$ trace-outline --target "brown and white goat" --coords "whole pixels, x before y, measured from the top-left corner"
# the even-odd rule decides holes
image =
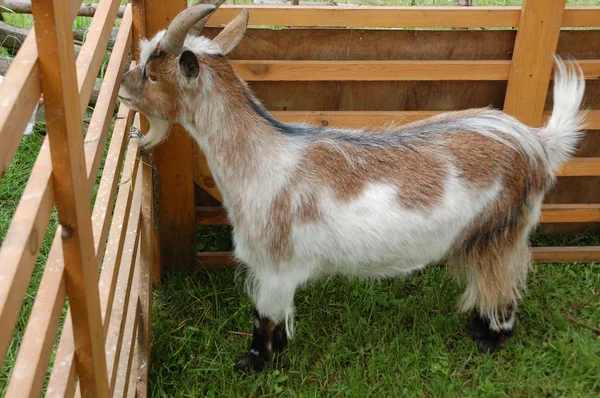
[[[176,121],[185,127],[206,155],[233,228],[236,258],[248,268],[247,287],[256,307],[251,347],[237,365],[260,370],[286,343],[292,331],[295,289],[312,279],[337,274],[371,277],[389,277],[406,274],[434,263],[446,262],[457,276],[465,278],[467,286],[459,304],[460,310],[474,312],[469,328],[481,352],[492,352],[501,346],[512,333],[517,300],[525,283],[530,260],[528,237],[539,218],[542,198],[556,178],[553,171],[559,169],[575,150],[581,135],[582,117],[579,111],[585,87],[580,71],[568,70],[558,58],[554,87],[554,110],[546,127],[531,128],[498,110],[478,109],[447,113],[414,123],[377,131],[347,130],[279,123],[265,110],[225,57],[244,36],[248,15],[245,9],[213,40],[188,34],[191,28],[198,32],[215,7],[201,4],[180,13],[166,30],[141,43],[140,66],[124,75],[120,98],[126,105],[148,116],[151,127],[143,142],[152,147],[165,139],[168,124]]]

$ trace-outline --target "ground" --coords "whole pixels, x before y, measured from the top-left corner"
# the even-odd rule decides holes
[[[252,307],[243,289],[243,275],[232,270],[210,271],[199,269],[168,275],[154,294],[154,335],[150,389],[153,396],[251,396],[264,395],[311,396],[321,395],[366,396],[555,396],[591,397],[600,396],[600,265],[564,264],[540,264],[533,268],[528,291],[519,308],[516,334],[503,350],[492,356],[480,356],[464,329],[466,318],[455,313],[455,305],[461,289],[453,282],[446,279],[446,268],[433,267],[411,278],[380,281],[333,279],[311,284],[297,294],[297,334],[276,367],[257,375],[242,375],[233,371],[234,359],[248,347]],[[4,237],[42,141],[41,129],[36,134],[23,138],[19,151],[0,187],[0,242]],[[53,215],[13,338],[0,372],[0,397],[4,394],[31,308],[56,226],[56,219]],[[230,245],[227,228],[204,228],[198,230],[199,250],[227,250]],[[571,245],[600,244],[598,233],[535,238],[534,245]],[[390,5],[452,5],[454,0],[342,1],[355,4]],[[474,0],[475,5],[519,5],[519,0]],[[8,16],[9,22],[30,27],[30,17]],[[600,5],[600,0],[569,0],[568,5]],[[78,18],[73,27],[78,29],[89,25],[89,18]],[[249,0],[234,2],[247,5]]]
[[[242,375],[233,370],[234,359],[246,349],[250,338],[242,333],[250,331],[252,305],[243,292],[243,276],[234,281],[235,271],[207,271],[199,269],[167,276],[154,295],[154,335],[150,389],[153,396],[257,396],[268,395],[299,396],[489,396],[591,397],[600,395],[600,334],[572,321],[600,326],[600,265],[565,264],[567,265],[535,265],[529,283],[529,292],[520,304],[515,335],[503,349],[492,356],[481,356],[464,328],[466,316],[456,314],[455,305],[461,289],[447,278],[446,268],[433,267],[408,279],[385,280],[380,282],[333,279],[314,283],[301,290],[296,298],[297,311],[296,336],[275,367],[260,374]]]

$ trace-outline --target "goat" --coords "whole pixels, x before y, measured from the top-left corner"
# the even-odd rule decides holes
[[[459,310],[472,313],[468,328],[481,353],[490,353],[504,345],[514,328],[516,305],[525,284],[530,261],[529,235],[538,221],[543,197],[555,180],[554,172],[572,156],[581,137],[583,117],[579,110],[586,87],[579,68],[568,68],[557,56],[554,86],[554,109],[546,127],[530,128],[505,113],[488,108],[445,113],[420,121],[381,130],[347,130],[281,123],[273,118],[236,74],[226,55],[241,41],[247,27],[248,11],[244,10],[212,40],[187,33],[192,29],[198,33],[215,7],[207,4],[193,6],[180,13],[165,30],[142,42],[139,66],[124,75],[119,97],[127,106],[146,115],[151,127],[141,143],[151,148],[166,139],[169,123],[176,122],[184,126],[204,152],[232,224],[236,258],[247,267],[247,289],[255,305],[253,335],[249,351],[236,362],[239,368],[260,370],[285,347],[293,332],[293,300],[296,289],[311,280],[337,274],[380,278],[409,274],[430,264],[447,263],[453,275],[466,279],[466,289],[460,300]]]

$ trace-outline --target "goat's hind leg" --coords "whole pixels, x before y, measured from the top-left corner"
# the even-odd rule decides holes
[[[236,369],[241,370],[248,370],[261,371],[267,364],[271,363],[274,355],[283,351],[292,332],[293,314],[293,300],[297,286],[307,280],[292,272],[273,271],[249,275],[248,290],[255,304],[253,324],[252,342],[248,351],[236,361]]]
[[[517,301],[520,295],[520,288],[524,284],[529,264],[529,252],[526,244],[518,244],[518,246],[504,252],[487,251],[484,256],[471,256],[464,265],[467,281],[467,287],[461,299],[460,306],[462,311],[472,312],[472,316],[467,325],[467,331],[477,344],[478,351],[485,354],[494,352],[503,346],[513,334]]]

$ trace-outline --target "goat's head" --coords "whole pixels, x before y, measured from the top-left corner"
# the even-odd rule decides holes
[[[248,21],[248,11],[245,9],[233,20],[212,40],[199,35],[207,20],[216,8],[213,4],[200,4],[188,8],[177,15],[170,24],[167,29],[159,32],[150,40],[143,39],[140,43],[140,62],[135,68],[124,74],[119,96],[122,102],[129,107],[144,114],[150,122],[150,130],[141,144],[147,147],[155,146],[166,138],[169,122],[181,122],[194,113],[199,99],[213,90],[215,74],[224,72],[235,79],[233,68],[224,56],[236,46],[244,35]]]

